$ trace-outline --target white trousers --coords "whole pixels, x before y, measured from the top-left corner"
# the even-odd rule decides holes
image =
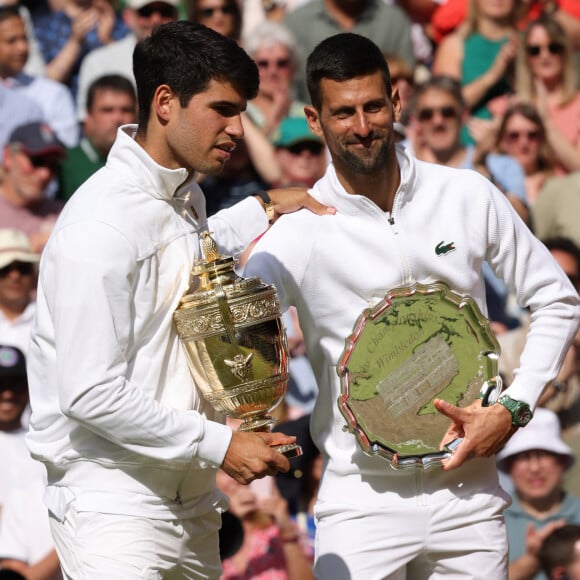
[[[486,493],[454,498],[445,503],[433,505],[413,497],[402,500],[392,507],[371,509],[347,504],[347,498],[343,504],[318,503],[316,510],[317,525],[315,577],[320,580],[415,580],[444,578],[448,580],[507,580],[508,546],[502,511],[507,506],[504,494],[492,495]]]
[[[77,512],[73,501],[68,507],[63,521],[59,521],[51,514],[50,520],[51,530],[64,575],[67,580],[179,580],[193,579],[218,580],[221,573],[218,534],[222,519],[218,512],[212,511],[194,519],[170,521],[157,520],[123,515],[115,515],[93,512]]]

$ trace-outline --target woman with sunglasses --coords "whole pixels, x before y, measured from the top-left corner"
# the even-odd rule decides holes
[[[569,39],[561,25],[551,17],[542,16],[528,24],[524,34],[516,69],[516,86],[518,97],[534,104],[540,115],[545,127],[547,140],[554,152],[557,161],[556,172],[560,174],[580,170],[580,93],[576,87],[576,77]]]
[[[539,114],[533,105],[526,103],[517,103],[510,106],[501,121],[495,144],[497,150],[501,153],[508,154],[517,160],[524,170],[527,202],[529,206],[534,205],[547,178],[553,176],[555,164],[553,151],[547,141],[545,127]]]
[[[271,21],[265,21],[256,27],[244,41],[244,46],[250,57],[254,59],[259,69],[260,83],[257,96],[248,103],[247,111],[249,119],[272,141],[276,140],[281,122],[287,117],[304,117],[304,103],[293,98],[293,83],[297,62],[297,46],[293,34],[282,24]]]
[[[229,38],[238,42],[240,41],[242,25],[242,15],[237,0],[186,0],[186,12],[190,21],[204,25]]]

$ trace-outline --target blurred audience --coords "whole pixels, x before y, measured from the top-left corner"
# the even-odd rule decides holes
[[[573,452],[561,437],[559,420],[555,413],[542,407],[537,407],[533,418],[525,428],[519,429],[497,455],[498,468],[508,474],[513,485],[512,504],[504,512],[509,544],[509,579],[541,578],[539,553],[543,540],[555,529],[567,523],[580,524],[580,499],[566,492],[563,486],[564,473],[575,462]]]
[[[74,105],[71,93],[66,86],[43,76],[33,76],[25,73],[24,69],[29,57],[29,45],[24,21],[17,6],[0,6],[0,80],[6,87],[17,92],[19,96],[24,96],[35,102],[43,110],[43,118],[52,128],[63,143],[71,148],[78,143],[79,133]]]
[[[432,70],[435,75],[448,75],[461,81],[464,100],[472,118],[488,120],[505,111],[508,96],[512,91],[513,71],[517,50],[517,40],[518,0],[500,0],[493,2],[486,0],[469,0],[468,14],[464,23],[455,31],[444,38],[436,49]],[[466,126],[462,132],[462,142],[474,144],[475,140]]]
[[[105,165],[106,159],[116,137],[118,128],[123,125],[136,122],[137,116],[137,106],[135,90],[131,81],[122,76],[114,74],[99,77],[90,85],[87,97],[87,110],[83,125],[83,134],[80,144],[76,147],[68,150],[65,158],[61,163],[59,175],[59,197],[67,201],[80,185],[95,172]]]
[[[8,139],[8,143],[4,148],[4,154],[2,164],[4,177],[0,185],[0,228],[15,227],[25,232],[29,237],[33,252],[40,252],[44,246],[55,222],[62,208],[62,201],[46,198],[46,191],[52,180],[58,173],[59,165],[66,153],[65,148],[48,125],[41,123],[33,123],[17,127]]]
[[[0,344],[0,459],[3,471],[0,481],[0,568],[19,571],[28,579],[48,580],[54,578],[59,578],[59,567],[49,529],[47,509],[42,502],[46,471],[42,464],[32,459],[26,446],[24,438],[26,431],[21,420],[28,403],[28,386],[24,354],[17,348]],[[29,525],[15,525],[15,521],[23,524],[22,517],[24,513],[28,515]],[[19,495],[20,499],[14,503]]]
[[[264,497],[259,497],[253,487],[240,484],[220,470],[217,477],[218,488],[229,497],[230,504],[229,511],[241,520],[243,531],[243,543],[235,554],[223,560],[222,580],[248,580],[261,577],[285,580],[307,580],[314,577],[312,570],[312,554],[307,539],[298,529],[291,519],[287,503],[274,485]]]
[[[542,571],[549,580],[580,580],[580,525],[568,524],[556,529],[547,536],[542,544],[538,555]]]
[[[382,0],[310,0],[288,14],[283,22],[291,30],[300,48],[299,61],[295,77],[296,98],[306,102],[310,101],[305,81],[305,67],[306,59],[315,46],[328,37],[341,32],[352,32],[368,37],[377,44],[384,54],[399,55],[411,66],[415,67],[415,57],[411,34],[411,23],[405,12],[398,5],[389,6]]]
[[[524,33],[518,60],[516,83],[517,98],[534,104],[540,115],[546,129],[547,140],[555,155],[557,163],[556,170],[560,174],[580,170],[580,92],[576,87],[576,74],[574,68],[572,47],[565,31],[555,19],[544,16],[529,23]]]
[[[79,69],[82,61],[90,51],[120,39],[129,31],[108,0],[62,0],[54,10],[49,9],[33,13],[34,31],[46,64],[45,73],[47,77],[65,84],[70,88],[75,99],[77,94]]]
[[[80,66],[78,83],[77,104],[78,119],[82,121],[85,117],[87,95],[90,85],[99,77],[105,75],[118,74],[130,80],[135,84],[133,70],[132,53],[137,42],[149,36],[155,26],[176,20],[178,16],[179,0],[127,0],[122,11],[122,17],[130,32],[121,39],[90,51],[83,59]]]
[[[288,117],[305,117],[304,110],[305,103],[294,99],[292,92],[292,85],[298,61],[298,49],[292,33],[282,24],[269,21],[265,21],[254,30],[250,36],[244,42],[245,49],[258,66],[260,82],[257,96],[248,103],[247,112],[249,117],[270,139],[275,140],[281,122]]]
[[[0,230],[0,335],[3,343],[19,348],[23,353],[27,353],[32,321],[36,310],[33,298],[37,280],[37,266],[39,259],[39,255],[32,252],[28,238],[24,232],[16,229],[5,228]]]
[[[501,120],[495,143],[495,149],[500,152],[509,155],[518,161],[524,170],[525,176],[526,201],[528,206],[532,207],[536,202],[547,179],[554,176],[555,156],[547,140],[546,131],[542,119],[534,106],[528,103],[517,103],[510,106]]]
[[[578,218],[580,214],[580,170],[565,176],[552,178],[547,180],[538,199],[532,209],[532,222],[535,234],[542,239],[552,237],[568,237],[580,246],[580,222]]]
[[[186,0],[186,10],[188,19],[194,22],[204,25],[237,42],[241,41],[242,21],[242,12],[237,0]]]

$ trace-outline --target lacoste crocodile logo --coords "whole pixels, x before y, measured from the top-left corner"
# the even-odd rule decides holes
[[[456,249],[454,243],[455,242],[452,242],[445,244],[443,240],[436,245],[435,250],[436,255],[444,255]]]

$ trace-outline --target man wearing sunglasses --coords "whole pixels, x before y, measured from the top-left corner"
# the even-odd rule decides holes
[[[125,23],[131,32],[121,39],[92,51],[83,59],[79,74],[79,81],[77,97],[77,111],[79,121],[84,121],[86,115],[87,97],[90,85],[98,78],[106,74],[117,74],[129,79],[135,84],[132,66],[132,55],[136,43],[149,36],[155,26],[177,20],[179,0],[127,0],[122,15]]]
[[[58,173],[59,166],[66,152],[65,148],[53,131],[47,124],[37,122],[18,127],[12,133],[4,150],[2,163],[4,178],[0,186],[0,228],[15,227],[25,232],[29,237],[34,250],[40,252],[62,208],[62,202],[47,197],[47,189]]]

